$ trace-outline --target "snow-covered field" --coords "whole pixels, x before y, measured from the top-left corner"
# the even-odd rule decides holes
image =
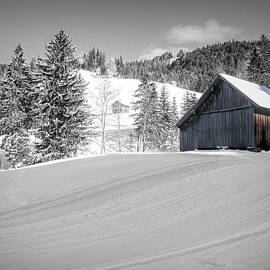
[[[96,73],[85,70],[80,70],[80,74],[84,80],[87,84],[87,88],[86,93],[88,101],[91,107],[91,111],[95,114],[99,114],[100,108],[99,104],[98,104],[100,100],[99,95],[99,89],[103,87],[105,83],[108,87],[108,90],[112,92],[109,99],[108,106],[108,110],[106,130],[118,130],[117,115],[112,113],[111,106],[113,102],[118,101],[127,106],[129,106],[130,109],[128,113],[121,113],[120,118],[120,129],[129,129],[133,127],[134,120],[131,116],[134,112],[132,109],[132,103],[135,99],[133,96],[140,83],[140,81],[136,79],[125,79],[111,76],[107,77],[98,76]],[[171,102],[175,96],[179,110],[180,112],[180,106],[183,101],[185,91],[189,91],[195,93],[198,98],[202,95],[196,92],[177,87],[168,83],[163,84],[159,83],[156,83],[157,89],[159,93],[164,86],[167,91]],[[98,121],[95,123],[98,128],[99,124]]]
[[[134,120],[132,116],[134,112],[131,102],[135,101],[134,94],[138,88],[140,81],[136,79],[127,79],[110,76],[100,76],[93,72],[85,70],[80,70],[79,73],[87,85],[86,92],[86,97],[90,106],[90,112],[95,115],[93,124],[97,133],[96,137],[92,139],[91,143],[85,151],[89,154],[99,154],[101,151],[101,135],[100,137],[101,126],[100,115],[101,101],[100,94],[106,92],[108,93],[108,109],[106,119],[105,133],[113,135],[109,139],[106,135],[105,145],[106,153],[118,152],[118,129],[120,129],[122,133],[122,141],[121,152],[132,151],[126,147],[128,143],[130,132],[135,128],[134,124]],[[179,112],[180,112],[180,106],[183,102],[185,91],[194,92],[198,99],[202,94],[177,87],[168,83],[156,83],[157,90],[160,94],[162,88],[165,87],[171,103],[175,97]],[[128,111],[118,115],[113,113],[112,109],[112,105],[115,101],[119,101],[124,105],[129,107]],[[113,134],[117,135],[114,139]],[[99,89],[107,89],[103,91]]]
[[[116,154],[65,161],[36,167],[6,171],[0,171],[0,269],[6,270],[17,269],[37,270],[120,269],[174,270],[185,269],[232,269],[259,270],[270,269],[270,157],[269,153],[255,153],[236,151],[205,152],[149,154]]]

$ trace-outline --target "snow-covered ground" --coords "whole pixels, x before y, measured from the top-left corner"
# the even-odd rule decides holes
[[[265,152],[259,153],[232,151],[205,152],[148,154],[117,154],[64,161],[43,166],[7,171],[0,171],[0,269],[6,270],[25,269],[29,270],[128,269],[164,270],[195,269],[234,269],[257,270],[270,269],[270,187],[269,174],[270,154]]]
[[[100,76],[93,72],[85,70],[80,70],[79,72],[81,76],[87,84],[86,97],[90,106],[90,111],[95,115],[93,124],[97,133],[97,135],[91,142],[85,152],[89,154],[99,154],[101,151],[101,138],[100,134],[101,130],[101,120],[99,116],[101,115],[100,108],[100,100],[101,102],[100,94],[103,87],[107,89],[106,91],[111,93],[108,96],[108,109],[106,119],[105,133],[110,135],[106,137],[105,145],[106,153],[118,152],[118,130],[120,127],[122,139],[121,137],[122,144],[121,147],[121,151],[126,152],[131,150],[127,148],[130,133],[135,128],[134,124],[132,102],[135,101],[134,94],[138,87],[141,81],[134,79],[126,79],[110,76]],[[179,111],[180,111],[180,106],[183,102],[185,91],[192,91],[180,88],[168,83],[163,84],[161,83],[156,83],[157,89],[159,93],[164,86],[167,91],[170,101],[172,101],[174,97],[176,100]],[[118,115],[113,113],[112,109],[112,105],[116,100],[129,107],[128,111]],[[202,94],[194,92],[198,99]]]
[[[112,110],[111,106],[113,102],[118,101],[125,105],[130,107],[129,112],[120,114],[120,129],[128,129],[133,128],[133,123],[134,121],[130,114],[135,113],[132,109],[132,102],[135,100],[133,95],[135,91],[138,87],[141,81],[134,79],[125,79],[111,76],[107,77],[101,76],[96,75],[96,73],[85,70],[80,70],[80,74],[84,80],[87,84],[87,89],[86,94],[93,113],[98,114],[100,110],[99,105],[99,89],[103,87],[104,83],[108,85],[108,89],[113,92],[109,101],[107,121],[106,130],[117,130],[118,128],[117,117],[119,116],[112,114]],[[193,92],[193,91],[188,90],[177,87],[168,83],[163,84],[159,83],[156,83],[159,93],[164,86],[167,91],[171,102],[175,96],[180,112],[180,105],[183,101],[185,91]],[[202,95],[200,93],[194,92],[197,96],[198,98]],[[97,128],[99,125],[99,120],[96,123]]]

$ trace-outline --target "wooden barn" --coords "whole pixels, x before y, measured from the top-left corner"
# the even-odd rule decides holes
[[[177,125],[180,129],[180,150],[183,151],[198,149],[216,149],[220,147],[226,147],[234,149],[245,149],[251,147],[270,150],[270,90],[266,87],[224,74],[220,74],[208,88],[197,102],[179,121]]]

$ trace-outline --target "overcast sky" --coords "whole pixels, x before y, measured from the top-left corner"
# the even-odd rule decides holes
[[[191,49],[204,44],[231,39],[257,39],[263,32],[270,37],[270,0],[264,0],[249,1],[245,0],[189,0],[185,1],[177,0],[0,0],[0,62],[9,62],[15,46],[21,42],[25,49],[27,58],[42,55],[44,51],[44,46],[62,27],[70,35],[80,54],[95,46],[105,51],[108,57],[121,55],[128,60],[148,57],[157,55],[169,49],[175,52],[182,48]]]

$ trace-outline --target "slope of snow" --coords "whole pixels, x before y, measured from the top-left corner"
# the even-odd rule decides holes
[[[86,94],[93,113],[99,114],[98,98],[99,92],[99,88],[102,87],[102,84],[107,81],[109,88],[113,90],[115,96],[110,100],[109,105],[106,130],[116,130],[118,127],[117,119],[117,115],[112,114],[111,108],[111,104],[116,101],[119,101],[125,105],[130,106],[130,111],[127,113],[122,113],[120,116],[120,129],[128,129],[133,128],[133,120],[131,116],[133,112],[132,107],[132,103],[134,100],[133,96],[135,91],[138,87],[141,81],[134,79],[125,79],[114,77],[107,77],[98,76],[94,73],[89,71],[84,70],[80,70],[80,73],[85,82],[88,84]],[[178,107],[183,101],[183,97],[186,90],[172,85],[167,83],[166,84],[156,83],[158,91],[162,91],[161,90],[164,85],[168,92],[171,102],[175,96],[177,103]],[[202,95],[195,92],[198,98]],[[99,124],[97,121],[97,127]]]
[[[222,77],[234,86],[241,92],[256,103],[258,105],[262,107],[269,108],[270,110],[270,89],[264,86],[249,82],[249,81],[244,80],[225,74],[220,74],[221,78]]]
[[[128,154],[100,156],[93,158],[76,159],[38,167],[0,172],[0,269],[11,270],[47,270],[130,269],[134,270],[227,269],[261,270],[270,268],[270,208],[269,153],[255,153],[236,151],[234,155],[199,154],[178,153],[148,154]]]

